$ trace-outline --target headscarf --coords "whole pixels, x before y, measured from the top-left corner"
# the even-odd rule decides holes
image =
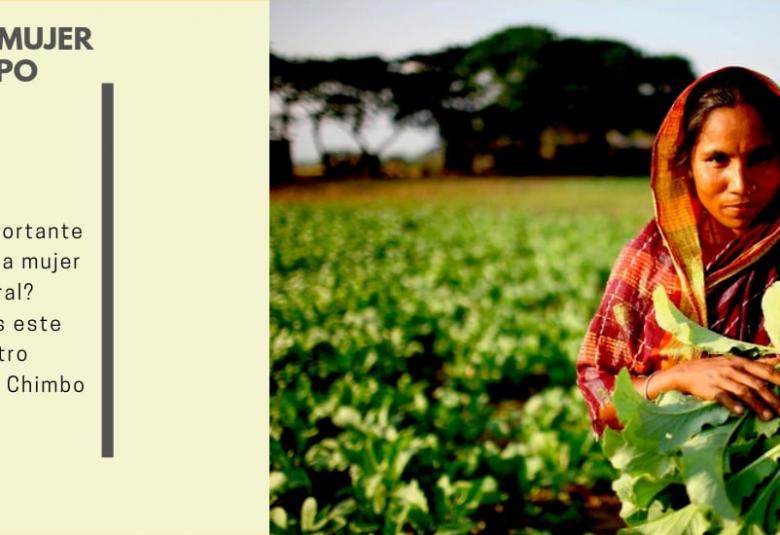
[[[659,130],[654,143],[651,174],[651,186],[653,193],[655,213],[660,232],[669,251],[681,286],[681,298],[679,305],[684,313],[702,325],[707,325],[706,289],[737,273],[759,259],[780,239],[780,225],[775,224],[771,229],[764,228],[752,233],[752,244],[744,250],[743,254],[722,265],[716,272],[708,273],[706,280],[701,246],[697,226],[698,220],[696,195],[691,182],[674,165],[677,150],[684,138],[683,115],[687,101],[694,88],[716,75],[736,71],[753,77],[767,86],[780,98],[780,88],[768,78],[761,74],[742,67],[726,67],[703,76],[687,87],[676,100],[667,114]]]

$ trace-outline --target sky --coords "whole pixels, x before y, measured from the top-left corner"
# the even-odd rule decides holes
[[[510,26],[533,25],[546,27],[561,37],[608,38],[623,41],[648,55],[675,54],[688,58],[696,75],[727,65],[742,65],[763,73],[780,82],[780,3],[767,0],[726,1],[722,0],[662,0],[637,2],[628,0],[277,0],[270,0],[270,43],[272,52],[289,58],[379,55],[388,60],[415,52],[431,52],[452,45],[466,45]],[[423,130],[405,131],[391,146],[388,153],[415,157],[435,147],[440,143],[435,129]],[[293,129],[292,158],[299,163],[316,160],[310,124],[299,120]],[[331,150],[356,149],[350,137],[335,124],[324,128],[325,145]],[[369,142],[377,147],[389,132],[389,123],[378,120],[367,133]]]

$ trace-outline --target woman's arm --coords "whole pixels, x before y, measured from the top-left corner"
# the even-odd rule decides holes
[[[772,385],[780,385],[780,373],[774,368],[780,361],[777,357],[754,360],[733,356],[719,356],[683,362],[653,375],[648,388],[648,397],[653,398],[661,392],[674,389],[704,399],[717,401],[735,414],[743,414],[746,406],[756,413],[764,421],[780,415],[780,399],[773,393]]]
[[[632,380],[636,389],[642,394],[647,393],[648,399],[653,399],[663,392],[675,390],[709,400],[716,400],[733,413],[739,415],[744,413],[745,407],[749,408],[765,421],[780,415],[780,399],[772,392],[771,384],[780,385],[780,373],[774,368],[780,361],[780,357],[765,358],[755,361],[744,358],[731,356],[721,356],[682,362],[672,367],[658,371],[648,376],[633,376]],[[613,403],[607,402],[602,405],[599,412],[599,418],[612,428],[620,426]]]
[[[674,368],[670,368],[666,370],[660,370],[650,375],[632,376],[632,381],[636,390],[643,395],[647,395],[647,399],[654,399],[659,395],[664,392],[676,389],[674,385],[675,380],[674,375],[668,372]],[[598,418],[608,426],[614,428],[620,428],[621,425],[618,419],[614,405],[611,400],[603,403],[599,409]]]

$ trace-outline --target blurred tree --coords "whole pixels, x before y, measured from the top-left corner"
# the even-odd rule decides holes
[[[427,126],[436,125],[445,144],[445,167],[451,171],[470,174],[473,145],[476,141],[470,125],[473,113],[468,104],[469,93],[464,81],[465,71],[458,68],[463,59],[466,49],[459,47],[451,47],[441,51],[428,54],[414,54],[396,61],[393,66],[394,75],[392,89],[397,108],[394,120],[403,122],[408,125]]]
[[[315,145],[327,167],[330,161],[321,134],[322,121],[331,120],[343,125],[359,146],[361,166],[368,175],[376,176],[380,173],[379,158],[406,126],[438,126],[445,153],[445,168],[454,173],[471,174],[477,154],[493,155],[495,172],[511,174],[525,174],[555,170],[541,155],[541,140],[544,132],[565,132],[585,141],[577,150],[587,157],[577,163],[582,174],[608,168],[613,149],[606,138],[611,130],[630,136],[634,131],[654,132],[675,96],[694,78],[687,60],[676,56],[648,57],[626,44],[608,40],[560,39],[547,29],[530,26],[508,28],[465,47],[452,47],[431,53],[417,53],[389,62],[377,57],[347,59],[290,61],[271,55],[271,91],[279,103],[279,112],[272,117],[272,135],[286,140],[294,106],[301,108],[312,121]],[[392,118],[393,129],[383,141],[371,147],[363,135],[366,125],[383,114]]]
[[[674,57],[643,57],[640,52],[623,43],[605,40],[566,39],[549,43],[540,51],[539,62],[542,67],[533,72],[527,81],[530,98],[541,110],[547,124],[589,133],[593,144],[598,147],[606,144],[605,131],[612,129],[627,133],[639,129],[653,132],[658,127],[660,120],[678,93],[694,79],[687,61]]]
[[[291,111],[291,107],[298,98],[299,92],[293,82],[293,78],[289,72],[291,67],[289,62],[272,53],[270,57],[270,87],[271,95],[275,95],[279,109],[270,115],[270,184],[273,186],[290,182],[294,179],[291,154],[289,129],[293,118]]]
[[[360,152],[360,158],[357,164],[358,172],[375,177],[380,175],[381,170],[379,157],[416,113],[409,111],[397,112],[399,105],[394,97],[393,86],[398,80],[398,75],[390,70],[388,63],[379,57],[339,58],[332,60],[310,59],[299,61],[288,61],[272,55],[271,67],[272,95],[276,95],[281,110],[272,118],[272,131],[287,136],[293,110],[296,106],[304,112],[312,122],[314,143],[327,173],[334,172],[335,161],[322,138],[321,130],[324,121],[329,120],[341,125],[355,142]],[[393,129],[384,140],[372,147],[365,136],[365,127],[384,114],[393,117]]]
[[[581,135],[586,141],[565,154],[574,166],[592,172],[605,172],[611,148],[606,135],[611,129],[627,133],[645,126],[639,118],[644,113],[638,89],[638,77],[642,70],[643,56],[635,49],[623,43],[605,40],[564,39],[548,43],[540,52],[538,59],[542,67],[531,74],[526,82],[527,98],[544,118],[545,126],[556,132],[566,132]]]
[[[271,52],[269,61],[270,81],[270,89],[271,95],[276,97],[279,108],[277,112],[270,114],[270,139],[289,139],[289,128],[292,118],[290,107],[298,98],[299,93],[291,72],[291,63]]]
[[[471,123],[480,142],[477,151],[493,153],[499,172],[516,171],[518,167],[533,172],[538,166],[540,134],[547,121],[533,98],[534,94],[529,87],[528,80],[543,66],[539,59],[542,50],[557,38],[548,29],[531,26],[507,28],[475,43],[468,50],[459,68],[466,76],[466,84],[478,116]],[[514,166],[504,165],[507,153],[511,156]]]
[[[468,50],[459,67],[470,74],[465,78],[476,112],[474,132],[462,133],[474,140],[481,139],[479,150],[493,153],[497,172],[511,174],[539,172],[546,170],[540,156],[540,142],[543,131],[550,129],[584,135],[587,141],[578,152],[587,158],[576,163],[584,173],[608,169],[612,148],[607,140],[607,132],[614,130],[628,135],[637,130],[654,133],[674,97],[694,79],[688,61],[678,57],[645,57],[637,50],[623,43],[606,40],[556,39],[552,33],[540,28],[522,27],[508,29],[476,43]]]
[[[641,64],[641,68],[636,76],[637,90],[641,96],[639,108],[634,110],[634,114],[637,119],[638,127],[646,131],[654,133],[658,128],[662,119],[678,94],[695,79],[688,60],[678,56],[670,55],[645,57]]]
[[[518,151],[533,152],[538,143],[540,116],[523,99],[522,88],[529,73],[539,67],[536,57],[543,46],[555,37],[546,29],[528,26],[506,29],[477,42],[469,47],[455,47],[429,54],[414,54],[399,61],[399,65],[407,65],[407,71],[394,87],[400,114],[414,114],[438,125],[445,152],[445,168],[451,172],[469,174],[473,172],[472,163],[476,154],[493,151],[497,139],[511,140]]]

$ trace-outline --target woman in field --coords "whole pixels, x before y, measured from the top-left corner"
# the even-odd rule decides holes
[[[674,340],[656,324],[651,295],[658,284],[663,285],[672,301],[692,320],[729,337],[760,344],[769,344],[760,307],[763,291],[780,276],[780,90],[769,78],[744,68],[729,67],[701,77],[679,96],[662,123],[654,144],[651,178],[656,217],[624,248],[614,267],[603,298],[584,341],[577,364],[578,384],[585,398],[597,434],[607,425],[619,426],[610,398],[617,372],[627,366],[638,391],[651,400],[664,391],[675,390],[704,399],[716,400],[737,415],[752,409],[764,421],[780,415],[780,400],[772,391],[772,385],[780,385],[780,373],[774,369],[778,359],[751,360],[729,355],[705,355]]]

